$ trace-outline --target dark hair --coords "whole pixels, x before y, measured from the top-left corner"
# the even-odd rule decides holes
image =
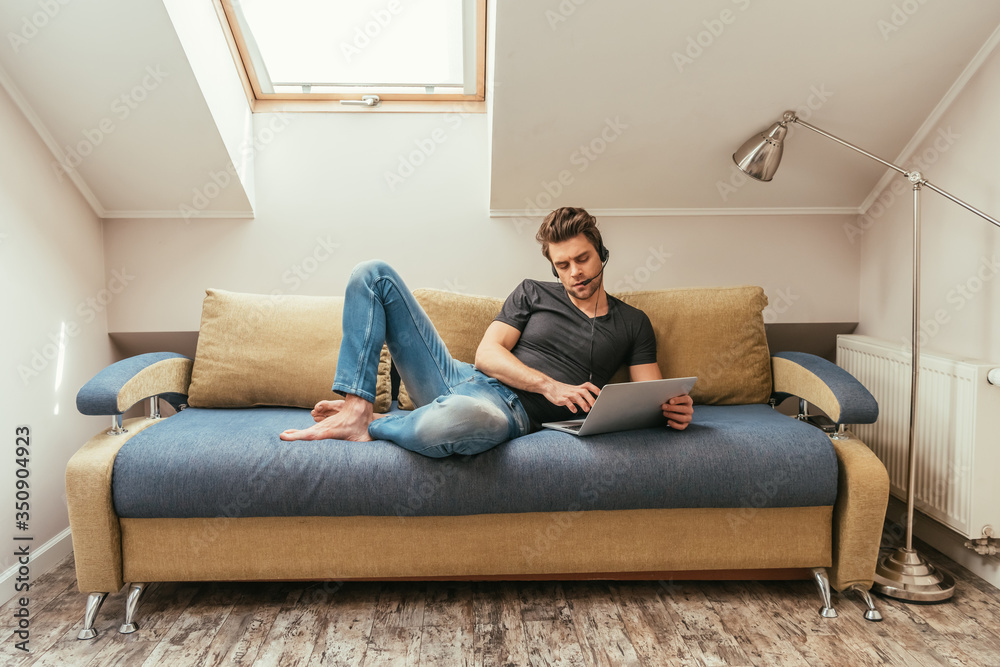
[[[590,241],[599,255],[603,244],[601,234],[596,224],[596,218],[582,208],[562,207],[551,212],[542,223],[536,235],[536,239],[541,245],[541,251],[544,256],[551,261],[549,254],[549,244],[561,242],[582,234]]]

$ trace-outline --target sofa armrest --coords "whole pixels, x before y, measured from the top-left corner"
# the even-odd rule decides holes
[[[818,356],[801,352],[781,352],[772,356],[773,395],[779,402],[790,396],[797,396],[820,408],[837,424],[859,424],[876,422],[879,410],[877,402],[870,392],[856,379],[842,368]]]
[[[103,431],[93,437],[70,458],[66,471],[66,494],[79,590],[85,593],[118,591],[124,585],[120,525],[113,503],[111,481],[115,457],[120,449],[132,436],[161,420],[140,418],[126,421],[127,434],[111,435]]]
[[[82,387],[77,396],[77,408],[84,415],[119,415],[143,399],[153,396],[160,396],[176,408],[186,401],[193,363],[187,356],[169,352],[161,352],[138,355],[119,361],[103,369]]]
[[[832,439],[838,461],[838,492],[833,514],[833,564],[829,572],[832,587],[840,592],[857,584],[868,590],[873,583],[889,495],[889,478],[885,467],[875,454],[860,440],[853,436],[849,439]]]

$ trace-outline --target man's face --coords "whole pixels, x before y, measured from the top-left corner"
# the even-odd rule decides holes
[[[581,300],[586,300],[596,293],[602,282],[603,276],[583,286],[582,282],[599,275],[602,267],[602,263],[596,249],[584,235],[580,234],[565,241],[549,244],[549,256],[557,271],[559,279],[571,296]]]

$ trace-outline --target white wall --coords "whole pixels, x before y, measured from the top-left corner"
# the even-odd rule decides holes
[[[936,351],[1000,363],[1000,234],[999,228],[925,188],[922,193],[921,317],[924,334],[920,340],[926,353]],[[924,161],[920,168],[927,180],[1000,220],[1000,184],[997,179],[997,152],[1000,147],[1000,127],[995,123],[1000,107],[1000,52],[994,52],[951,105],[915,155]],[[860,233],[855,238],[861,248],[860,333],[901,342],[911,339],[912,261],[912,190],[902,177],[893,181],[897,193],[883,193],[877,202],[890,203],[884,210],[877,204],[856,222]]]
[[[920,341],[924,353],[938,352],[1000,364],[1000,229],[924,187],[922,194],[921,312],[922,330]],[[943,115],[927,139],[914,153],[924,164],[906,163],[906,168],[919,168],[929,181],[992,216],[1000,218],[1000,185],[997,180],[997,151],[1000,146],[1000,130],[995,123],[1000,107],[1000,51],[993,53]],[[893,181],[894,189],[883,193],[866,215],[856,220],[857,241],[861,248],[860,324],[857,332],[908,345],[912,337],[912,189],[901,176]],[[982,557],[964,547],[964,538],[917,513],[914,534],[996,586],[1000,586],[996,560]],[[995,404],[1000,402],[1000,387],[985,386]],[[898,519],[900,502],[890,507],[889,516]]]
[[[106,251],[109,268],[142,257],[136,285],[110,306],[108,323],[112,332],[197,330],[205,287],[260,293],[342,294],[351,267],[359,260],[378,257],[394,263],[412,287],[431,287],[504,297],[523,277],[551,278],[533,236],[540,221],[488,217],[487,123],[485,114],[258,114],[254,116],[256,136],[256,218],[251,221],[191,220],[179,221],[107,220]],[[694,285],[758,284],[765,287],[775,307],[769,322],[857,321],[859,246],[851,244],[843,228],[851,219],[841,216],[641,218],[601,219],[612,258],[607,269],[609,290]]]
[[[64,480],[66,464],[71,454],[104,425],[105,420],[78,414],[75,404],[76,392],[91,376],[112,361],[104,308],[98,299],[118,298],[105,289],[105,272],[101,224],[75,187],[67,180],[58,183],[52,164],[54,159],[9,96],[0,89],[0,259],[4,320],[1,335],[5,361],[1,382],[3,458],[0,462],[0,494],[5,541],[0,553],[0,602],[14,593],[11,566],[15,564],[12,534],[33,537],[30,551],[39,559],[30,565],[33,579],[70,551]],[[28,531],[15,530],[15,429],[20,426],[30,427],[30,511]]]

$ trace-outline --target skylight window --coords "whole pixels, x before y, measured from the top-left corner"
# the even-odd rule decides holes
[[[483,101],[485,84],[485,0],[264,0],[221,0],[255,100],[342,100],[360,104],[363,97],[378,95],[378,101]]]

